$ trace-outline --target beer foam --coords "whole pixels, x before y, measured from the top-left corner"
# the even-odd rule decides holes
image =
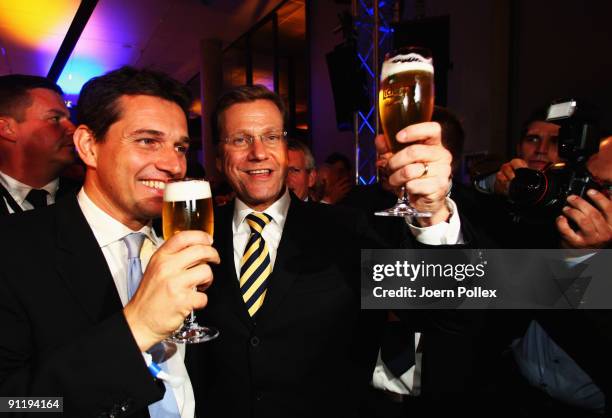
[[[187,181],[170,182],[166,184],[164,192],[164,201],[180,201],[204,199],[211,197],[211,191],[209,182],[202,180],[189,180]]]
[[[411,71],[418,71],[427,72],[433,74],[434,72],[434,68],[431,59],[427,59],[418,54],[412,53],[405,55],[398,55],[384,62],[381,71],[381,80],[384,80],[389,77],[399,73]]]

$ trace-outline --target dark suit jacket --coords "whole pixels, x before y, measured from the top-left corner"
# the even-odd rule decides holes
[[[221,265],[214,270],[215,280],[207,292],[209,304],[198,316],[201,323],[217,327],[221,335],[214,341],[199,345],[201,364],[190,373],[196,392],[197,404],[202,408],[197,414],[207,417],[353,417],[359,415],[360,403],[371,379],[386,317],[386,311],[360,311],[360,249],[386,246],[369,228],[364,216],[349,208],[302,202],[294,198],[291,203],[265,301],[255,318],[249,317],[240,294],[233,258],[233,242],[232,229],[233,204],[220,208],[215,215],[215,244],[222,260]],[[413,310],[405,313],[414,329],[442,331],[431,335],[434,348],[428,355],[428,372],[440,378],[433,393],[462,392],[467,378],[465,368],[471,373],[469,358],[465,356],[471,347],[462,327],[466,322],[462,315],[448,315],[443,312],[421,312]]]
[[[90,228],[81,212],[74,196],[49,207],[34,211],[29,211],[0,219],[0,253],[3,259],[0,268],[0,396],[64,396],[64,416],[78,417],[119,416],[148,417],[146,406],[163,397],[163,388],[156,383],[148,371],[122,312],[122,306],[105,259]]]
[[[56,195],[56,201],[65,197],[68,197],[76,194],[79,190],[82,185],[74,180],[62,177],[60,179],[59,186]],[[8,205],[1,193],[0,194],[0,216],[7,215],[9,214]]]
[[[359,393],[367,383],[376,355],[373,328],[360,326],[360,262],[360,248],[375,248],[381,244],[368,235],[365,220],[349,210],[315,203],[304,203],[293,197],[289,210],[263,306],[253,319],[249,317],[240,293],[234,265],[232,228],[233,204],[221,207],[215,215],[215,245],[223,262],[214,270],[214,283],[208,290],[208,305],[198,316],[198,322],[219,328],[220,336],[215,340],[198,346],[203,355],[199,371],[190,374],[195,385],[199,416],[211,417],[354,417],[358,414]]]
[[[473,413],[478,409],[487,377],[487,363],[482,356],[487,350],[488,341],[481,338],[485,321],[485,312],[462,310],[410,310],[393,312],[413,331],[423,332],[421,344],[423,354],[421,376],[421,407],[429,413],[454,413],[469,412]],[[386,191],[378,184],[354,187],[342,204],[361,210],[384,242],[391,248],[426,248],[434,251],[440,248],[486,248],[495,246],[489,238],[472,222],[481,216],[479,207],[470,191],[460,183],[454,183],[450,194],[458,207],[465,244],[458,246],[428,246],[417,242],[407,229],[403,218],[374,216],[376,211],[391,207],[398,200],[393,194]]]

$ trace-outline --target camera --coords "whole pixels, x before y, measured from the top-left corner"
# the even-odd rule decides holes
[[[548,109],[546,121],[560,126],[558,140],[558,154],[565,161],[553,164],[541,171],[525,168],[517,169],[509,187],[509,199],[516,215],[533,220],[549,220],[559,214],[569,195],[577,195],[589,200],[585,195],[586,191],[592,188],[600,190],[601,186],[593,180],[592,174],[588,171],[586,164],[590,156],[598,152],[600,141],[600,133],[590,108],[580,104],[574,99],[553,102]]]

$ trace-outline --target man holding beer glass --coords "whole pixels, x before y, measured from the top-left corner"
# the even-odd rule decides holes
[[[196,286],[207,288],[213,277],[208,263],[220,262],[211,237],[203,231],[186,231],[175,234],[162,245],[150,226],[150,220],[161,215],[164,185],[171,180],[184,177],[186,169],[188,94],[181,84],[162,73],[125,67],[89,81],[83,88],[78,103],[79,125],[74,135],[75,146],[87,168],[84,186],[76,199],[72,197],[43,210],[16,215],[3,221],[0,248],[3,258],[0,273],[0,396],[62,396],[65,415],[73,417],[116,416],[193,418],[195,408],[193,390],[183,362],[184,346],[158,344],[173,333],[194,308],[203,308],[207,302],[206,294],[195,291]],[[141,247],[160,246],[150,260],[139,254]],[[159,369],[147,367],[150,362],[149,352],[167,375],[164,381]]]
[[[193,370],[204,386],[195,393],[202,395],[203,414],[207,417],[244,416],[267,417],[350,417],[359,415],[359,396],[371,378],[378,347],[378,328],[359,322],[359,248],[376,248],[382,245],[370,232],[364,218],[346,208],[303,202],[291,195],[285,185],[288,163],[284,127],[283,100],[263,86],[242,86],[226,92],[217,104],[215,120],[218,144],[218,167],[237,194],[235,201],[219,209],[215,215],[215,245],[224,263],[214,269],[215,283],[208,291],[209,305],[197,317],[220,330],[220,339],[194,347],[204,355],[201,371]],[[447,232],[451,228],[440,225],[451,216],[445,201],[449,183],[451,156],[441,145],[439,124],[428,123],[411,126],[399,132],[398,141],[405,143],[420,142],[399,152],[389,161],[393,185],[408,184],[415,206],[432,212],[423,225],[439,223],[432,228],[418,228],[429,243],[454,243]],[[424,178],[421,173],[426,163],[429,171]]]

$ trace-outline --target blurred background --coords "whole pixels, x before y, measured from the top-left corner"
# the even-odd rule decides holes
[[[610,130],[612,85],[609,74],[612,63],[610,43],[612,39],[612,2],[601,0],[463,0],[398,0],[394,1],[338,0],[81,0],[0,0],[0,74],[22,73],[46,76],[57,81],[66,93],[66,99],[72,108],[78,101],[78,93],[85,80],[125,65],[150,68],[166,72],[187,85],[194,96],[190,126],[194,152],[192,158],[204,164],[209,176],[215,177],[209,118],[212,105],[224,88],[241,84],[263,84],[281,95],[289,109],[287,124],[289,134],[310,146],[318,163],[336,151],[354,160],[355,180],[363,185],[376,180],[373,138],[378,128],[375,105],[376,77],[385,52],[396,46],[418,43],[433,49],[436,69],[436,104],[449,107],[461,120],[467,135],[461,169],[466,177],[468,165],[483,158],[506,160],[514,153],[521,123],[536,107],[558,97],[583,97],[604,110],[604,125]]]

